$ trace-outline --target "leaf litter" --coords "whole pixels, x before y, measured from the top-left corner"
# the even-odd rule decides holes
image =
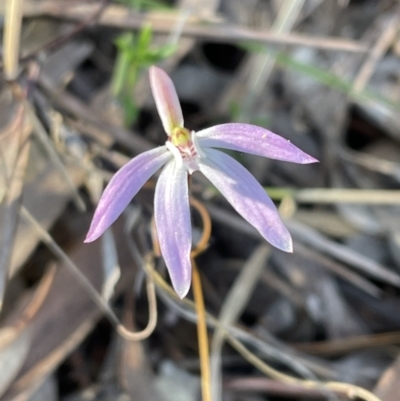
[[[212,400],[338,399],[397,400],[400,377],[397,347],[400,342],[400,282],[398,118],[400,79],[398,26],[399,10],[396,1],[251,1],[245,8],[240,0],[162,2],[158,1],[84,2],[79,5],[56,0],[24,1],[7,0],[0,11],[8,19],[1,61],[3,78],[0,83],[0,262],[2,304],[0,334],[0,392],[4,400],[54,399],[75,401],[87,399],[200,400],[202,375],[196,331],[197,314],[191,293],[183,302],[171,291],[162,260],[155,255],[152,218],[155,179],[149,181],[103,241],[89,246],[82,243],[103,184],[130,158],[165,141],[150,94],[146,68],[156,62],[171,75],[182,103],[186,126],[194,130],[231,121],[260,124],[286,138],[321,161],[303,169],[241,154],[231,154],[254,174],[279,206],[294,240],[294,253],[289,256],[271,248],[262,259],[254,257],[267,246],[260,236],[240,218],[208,182],[195,174],[191,183],[191,194],[209,213],[213,225],[207,248],[196,259],[204,297],[212,367]],[[193,208],[192,219],[195,244],[201,236],[204,224],[198,210]]]

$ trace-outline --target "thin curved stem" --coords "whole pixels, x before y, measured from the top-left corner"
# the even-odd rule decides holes
[[[203,230],[202,235],[199,241],[190,254],[193,259],[203,252],[207,247],[209,239],[211,235],[211,219],[209,214],[207,210],[201,202],[190,196],[190,203],[199,213],[202,219],[203,225]]]
[[[147,275],[146,280],[146,287],[148,299],[149,307],[149,318],[146,328],[139,332],[133,332],[127,329],[124,325],[120,324],[116,327],[119,334],[125,339],[131,341],[139,341],[148,338],[153,332],[156,326],[158,314],[157,309],[157,302],[154,282],[152,277],[149,275]],[[148,254],[144,259],[144,263],[153,264],[153,254]]]
[[[118,333],[127,339],[137,341],[148,337],[155,328],[157,320],[157,310],[155,288],[153,279],[150,275],[147,282],[147,291],[149,302],[149,322],[146,328],[140,332],[133,332],[125,327],[105,300],[101,296],[93,286],[86,276],[83,274],[79,268],[68,256],[52,238],[48,233],[23,205],[20,211],[22,218],[31,225],[37,232],[41,240],[53,253],[60,261],[64,263],[71,273],[110,322],[116,329]],[[153,265],[153,254],[146,255],[145,264]],[[153,268],[153,266],[145,266],[146,270]]]
[[[249,362],[263,373],[268,376],[285,383],[299,385],[305,388],[311,388],[320,390],[322,394],[329,392],[338,393],[346,396],[350,399],[354,400],[358,398],[367,401],[382,401],[368,390],[351,384],[338,382],[323,382],[308,380],[304,380],[296,378],[278,371],[267,364],[238,340],[224,326],[223,328],[227,341]],[[196,310],[196,306],[190,299],[180,299],[173,290],[155,270],[151,270],[147,272],[153,276],[155,284],[163,290],[177,302],[189,306],[192,310]],[[213,316],[206,312],[206,317],[213,326],[220,326],[219,321]]]

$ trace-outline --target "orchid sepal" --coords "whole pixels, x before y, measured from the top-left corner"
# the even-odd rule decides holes
[[[171,136],[176,127],[183,127],[184,122],[181,107],[174,85],[170,77],[160,68],[153,66],[149,69],[150,82],[151,88],[158,112],[162,122],[164,129],[168,136]]]
[[[248,153],[277,160],[301,164],[308,164],[317,162],[317,160],[304,152],[287,140],[280,136],[275,134],[267,129],[249,124],[239,123],[228,123],[211,127],[197,132],[197,139],[200,147],[223,148]]]
[[[149,178],[169,160],[173,157],[164,145],[138,155],[120,169],[112,178],[104,191],[98,204],[87,235],[84,242],[88,243],[92,242],[101,236],[107,228],[111,226],[124,210],[133,198]]]
[[[155,196],[155,209],[154,213],[158,242],[170,276],[173,287],[179,296],[182,298],[186,296],[189,290],[191,282],[191,265],[190,256],[192,237],[189,203],[189,196],[186,167],[183,164],[179,165],[173,160],[166,165],[161,173],[156,187]]]
[[[263,188],[251,174],[250,172],[234,159],[228,155],[215,149],[207,149],[207,156],[209,157],[200,164],[200,170],[213,184],[222,194],[240,215],[257,229],[260,233],[270,244],[283,251],[288,252],[293,252],[292,240],[289,232],[282,222],[276,207]]]

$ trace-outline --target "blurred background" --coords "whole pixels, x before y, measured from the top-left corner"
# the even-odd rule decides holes
[[[136,155],[167,141],[149,88],[148,67],[156,64],[167,71],[177,88],[187,128],[195,131],[224,122],[245,122],[262,126],[284,137],[321,162],[302,166],[231,152],[256,177],[276,203],[295,241],[292,255],[271,248],[233,209],[206,179],[194,173],[191,192],[213,221],[207,250],[197,258],[207,312],[212,374],[213,401],[349,399],[353,384],[365,388],[384,401],[397,401],[400,396],[400,156],[400,5],[393,0],[4,0],[0,2],[1,49],[0,87],[0,400],[79,401],[89,400],[190,401],[201,400],[201,377],[196,327],[197,316],[191,292],[184,302],[171,293],[163,261],[152,256],[152,218],[155,177],[145,186],[109,232],[92,244],[82,243],[103,189],[115,171]],[[203,225],[198,210],[193,209],[194,242],[200,238]],[[148,328],[137,342],[123,337],[120,324],[133,333]],[[322,382],[345,382],[344,386],[325,388]],[[359,399],[376,400],[371,394],[360,394]],[[300,379],[293,385],[288,376]]]

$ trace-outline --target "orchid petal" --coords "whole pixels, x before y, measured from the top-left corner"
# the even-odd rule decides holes
[[[289,141],[280,136],[275,134],[270,131],[260,127],[248,124],[238,123],[228,123],[226,124],[217,125],[201,131],[197,132],[197,139],[201,147],[206,148],[224,148],[284,161],[303,164],[307,164],[317,162],[317,160],[299,149]]]
[[[178,295],[182,298],[188,293],[191,281],[191,266],[190,255],[192,239],[187,176],[187,171],[184,165],[179,165],[175,160],[171,160],[162,171],[158,180],[155,193],[155,219],[157,234],[161,252],[167,266],[171,280],[173,286]]]
[[[250,173],[250,172],[234,159],[224,153],[214,149],[205,149],[208,158],[201,159],[200,166],[200,170],[215,186],[226,198],[240,215],[256,228],[265,239],[274,246],[286,252],[292,252],[292,242],[290,234],[282,222],[275,206],[262,187]]]
[[[101,236],[104,232],[120,215],[147,180],[172,157],[170,153],[165,146],[162,146],[143,153],[134,158],[119,170],[112,178],[103,193],[96,210],[88,233],[85,242],[92,242]]]
[[[150,74],[150,82],[153,95],[159,115],[162,121],[165,132],[169,135],[171,135],[175,127],[183,127],[184,122],[181,108],[177,94],[173,83],[169,76],[160,68],[154,66],[150,68],[149,76]]]

